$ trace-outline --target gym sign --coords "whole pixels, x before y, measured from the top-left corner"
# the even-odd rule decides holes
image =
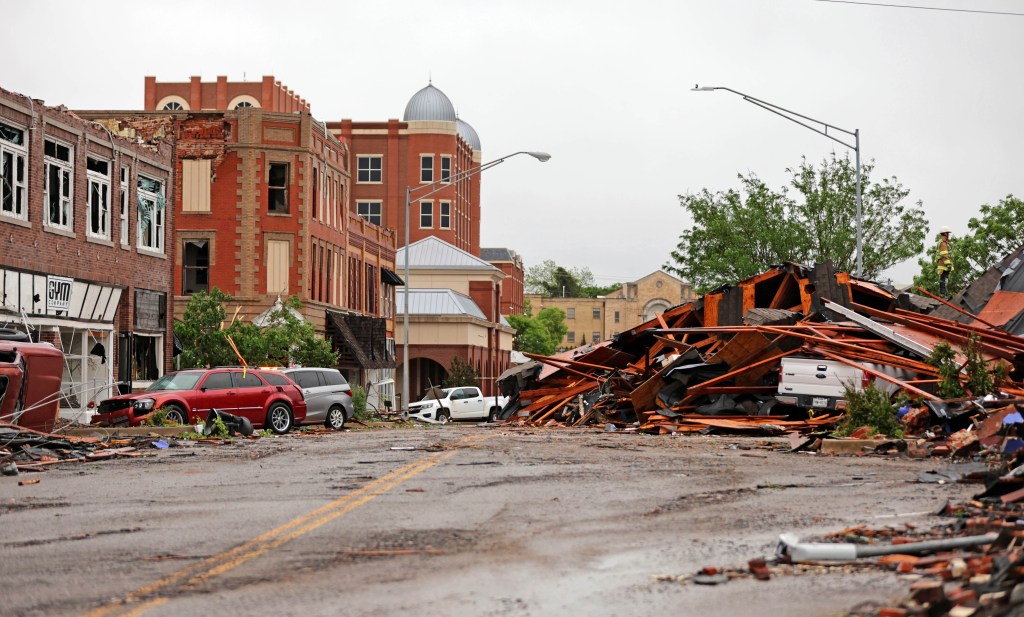
[[[71,278],[48,275],[47,278],[46,301],[46,307],[47,311],[68,311],[70,306],[72,291],[74,280]]]

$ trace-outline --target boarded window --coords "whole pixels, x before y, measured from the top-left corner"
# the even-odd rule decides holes
[[[211,190],[211,161],[207,159],[184,159],[182,163],[182,212],[209,212],[211,208],[210,194]]]
[[[288,293],[289,283],[290,243],[285,240],[267,240],[267,294]]]

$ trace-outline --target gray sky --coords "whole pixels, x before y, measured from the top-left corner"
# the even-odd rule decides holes
[[[1022,196],[1024,16],[876,7],[806,0],[516,1],[435,0],[306,2],[222,1],[2,0],[4,13],[12,24],[0,39],[0,86],[58,105],[86,109],[141,109],[146,74],[164,81],[184,81],[193,75],[254,80],[271,74],[308,100],[319,120],[401,118],[408,99],[431,78],[481,136],[485,161],[519,150],[544,150],[554,157],[546,164],[521,156],[483,173],[483,245],[517,249],[529,267],[549,258],[567,267],[589,267],[600,284],[633,280],[662,266],[687,222],[676,195],[707,187],[715,191],[737,186],[736,173],[754,172],[778,189],[803,154],[816,163],[841,146],[725,92],[690,92],[694,84],[728,87],[846,129],[860,129],[863,159],[876,161],[875,178],[896,176],[923,205],[934,231],[947,224],[959,235],[982,203],[993,203],[1011,193]],[[1024,0],[905,0],[897,4],[1024,13]],[[908,282],[918,269],[913,260],[888,273],[898,282]]]

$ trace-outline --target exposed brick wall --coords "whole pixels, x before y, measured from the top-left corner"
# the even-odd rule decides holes
[[[187,110],[229,110],[232,101],[241,96],[250,97],[257,102],[259,107],[268,112],[292,113],[297,112],[310,112],[310,105],[305,100],[272,76],[263,76],[261,81],[249,82],[229,82],[226,76],[218,76],[215,82],[203,82],[199,76],[192,76],[188,82],[158,82],[154,76],[146,76],[145,81],[144,109],[148,111],[158,110],[159,104],[168,97],[177,97],[184,101]]]

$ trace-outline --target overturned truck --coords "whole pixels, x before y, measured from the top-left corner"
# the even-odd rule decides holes
[[[874,383],[892,394],[899,391],[926,404],[941,415],[956,416],[960,408],[937,395],[938,369],[926,361],[937,343],[944,342],[957,349],[973,338],[990,366],[1005,365],[1001,392],[1012,397],[1024,396],[1024,338],[1009,334],[992,324],[959,314],[961,321],[928,315],[938,307],[952,306],[938,299],[905,293],[837,271],[826,263],[810,268],[788,262],[739,283],[719,288],[692,302],[677,306],[609,341],[550,357],[528,355],[534,362],[510,370],[499,378],[499,387],[510,400],[501,418],[533,425],[576,425],[603,423],[657,433],[702,431],[714,427],[742,431],[810,430],[833,424],[841,417],[842,401],[821,404],[821,409],[780,394],[780,371],[784,358],[809,358],[813,366],[850,367],[857,376],[854,388]],[[825,369],[821,377],[826,378],[836,369]]]

